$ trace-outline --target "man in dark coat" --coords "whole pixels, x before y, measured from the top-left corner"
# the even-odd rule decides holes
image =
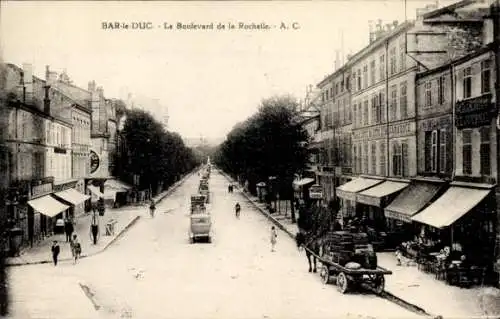
[[[60,252],[60,246],[59,246],[57,241],[54,241],[52,246],[51,248],[52,254],[54,265],[55,266],[57,266],[58,258],[58,256]]]
[[[70,242],[72,237],[72,233],[74,232],[74,228],[72,223],[68,218],[67,220],[66,218],[64,227],[66,236],[66,242]]]

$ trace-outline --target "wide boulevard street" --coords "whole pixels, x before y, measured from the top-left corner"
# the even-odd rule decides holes
[[[187,319],[200,318],[383,318],[414,318],[418,316],[372,294],[340,294],[333,285],[323,286],[318,275],[309,273],[304,252],[298,251],[293,240],[284,233],[279,232],[276,252],[271,252],[269,240],[271,223],[249,203],[238,190],[231,194],[227,192],[228,179],[213,170],[210,180],[210,190],[213,198],[209,207],[213,217],[214,237],[212,243],[190,244],[188,237],[189,215],[189,196],[197,191],[199,178],[195,173],[158,205],[155,218],[149,217],[145,208],[139,221],[109,249],[98,255],[81,260],[77,265],[65,261],[56,267],[50,264],[10,268],[13,296],[13,315],[19,318],[157,318]],[[232,212],[236,201],[242,204],[242,216],[238,221]]]

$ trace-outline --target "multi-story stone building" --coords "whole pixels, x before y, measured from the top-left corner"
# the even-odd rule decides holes
[[[66,179],[60,182],[55,181],[55,189],[62,193],[57,194],[70,205],[71,216],[75,217],[85,212],[85,201],[89,198],[85,195],[85,178],[89,177],[90,161],[91,134],[90,130],[91,124],[91,111],[89,103],[90,95],[87,91],[73,85],[68,75],[64,72],[58,76],[56,72],[50,71],[49,66],[46,66],[46,83],[51,89],[52,94],[60,94],[67,102],[53,107],[59,114],[63,116],[72,123],[71,138],[71,167],[70,176]]]
[[[51,110],[52,102],[65,103],[64,97],[55,93],[50,95],[49,88],[45,82],[33,76],[32,66],[26,63],[22,69],[8,63],[6,86],[8,96],[6,100],[8,124],[6,144],[9,150],[7,167],[11,194],[9,204],[9,217],[11,227],[17,227],[22,230],[25,243],[31,243],[51,234],[56,220],[66,217],[70,207],[62,203],[53,196],[55,180],[65,180],[71,173],[71,123],[58,116]]]
[[[395,22],[384,27],[379,23],[376,32],[371,33],[369,45],[350,58],[347,63],[352,75],[351,91],[352,121],[352,142],[353,170],[359,177],[337,188],[337,195],[342,198],[344,207],[353,207],[352,212],[357,215],[367,217],[373,227],[381,230],[387,228],[383,209],[401,190],[408,186],[409,177],[416,175],[416,131],[415,108],[415,77],[418,68],[416,62],[406,57],[406,32],[413,27],[413,23],[407,22],[400,25]]]
[[[329,202],[335,199],[336,187],[346,183],[352,179],[352,158],[351,154],[352,142],[352,115],[350,99],[350,70],[348,64],[339,68],[333,73],[320,82],[318,86],[322,93],[322,116],[323,124],[322,135],[325,152],[325,159],[320,171],[320,182],[324,189],[325,199]],[[348,211],[352,208],[348,205],[342,205],[342,209]],[[339,65],[339,59],[335,65]]]

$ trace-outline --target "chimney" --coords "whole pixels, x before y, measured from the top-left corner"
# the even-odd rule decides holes
[[[50,107],[51,102],[49,96],[50,85],[46,84],[44,87],[45,94],[44,101],[44,112],[48,115],[50,115],[51,112]]]
[[[369,20],[369,42],[370,44],[375,41],[375,31],[374,33],[375,27],[374,22],[373,20]]]
[[[93,92],[94,92],[96,88],[96,84],[94,80],[90,81],[89,80],[88,87],[88,91],[92,93]]]
[[[23,63],[24,85],[25,93],[24,98],[24,102],[27,104],[32,104],[33,102],[33,69],[31,64],[27,63]]]
[[[96,88],[96,89],[98,96],[98,97],[102,97],[104,95],[103,92],[103,88],[99,86],[99,87]]]
[[[396,20],[394,20],[393,23],[393,28],[395,29],[398,25],[398,21]]]

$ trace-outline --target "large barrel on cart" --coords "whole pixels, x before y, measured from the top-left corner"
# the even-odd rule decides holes
[[[321,246],[319,260],[322,264],[320,271],[320,275],[324,283],[328,284],[334,277],[339,291],[343,293],[362,287],[368,288],[377,293],[382,293],[385,283],[384,275],[392,274],[392,272],[377,265],[377,257],[372,245],[369,241],[368,234],[360,232],[335,231],[327,233],[321,240]]]

